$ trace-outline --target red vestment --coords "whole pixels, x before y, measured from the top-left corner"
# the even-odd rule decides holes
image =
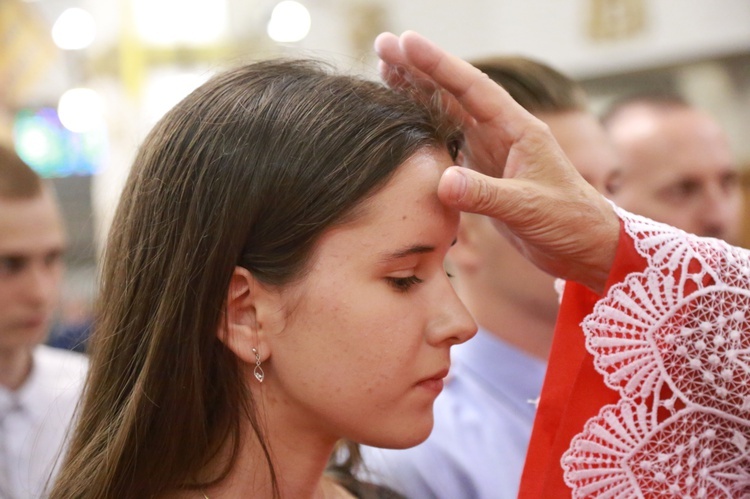
[[[519,498],[598,497],[743,497],[750,494],[750,252],[713,239],[703,239],[619,210],[623,224],[615,262],[602,297],[575,282],[566,283],[519,494]]]

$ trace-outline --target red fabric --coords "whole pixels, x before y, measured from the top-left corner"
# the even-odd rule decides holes
[[[519,491],[519,498],[553,498],[570,497],[571,491],[565,484],[560,460],[575,436],[582,431],[586,422],[598,414],[603,406],[618,402],[618,394],[605,385],[602,376],[594,369],[593,356],[585,349],[585,339],[580,324],[601,297],[580,284],[567,282],[555,330],[547,371],[535,420]],[[624,280],[629,273],[644,270],[648,262],[637,253],[634,242],[621,225],[620,238],[614,264],[605,289]]]

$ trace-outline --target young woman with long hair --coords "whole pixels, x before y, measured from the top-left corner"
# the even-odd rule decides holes
[[[273,61],[251,63],[219,74],[184,99],[157,124],[140,148],[119,204],[106,247],[96,331],[91,341],[91,368],[78,419],[52,498],[323,498],[364,496],[368,490],[347,479],[347,490],[323,471],[341,439],[379,446],[408,447],[425,439],[432,428],[432,404],[448,371],[450,347],[473,336],[475,324],[454,293],[442,262],[456,235],[459,212],[441,205],[436,193],[441,174],[453,163],[458,129],[439,109],[362,78],[340,75],[313,61]],[[337,476],[348,474],[340,465]]]

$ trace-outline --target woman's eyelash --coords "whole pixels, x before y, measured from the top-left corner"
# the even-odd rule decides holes
[[[406,277],[388,277],[387,280],[396,290],[401,291],[408,291],[413,285],[418,284],[423,282],[423,280],[414,275]]]

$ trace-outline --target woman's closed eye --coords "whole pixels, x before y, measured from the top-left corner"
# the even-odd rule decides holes
[[[386,278],[390,285],[398,291],[406,292],[414,285],[419,284],[424,281],[415,275],[405,277],[388,277]]]

